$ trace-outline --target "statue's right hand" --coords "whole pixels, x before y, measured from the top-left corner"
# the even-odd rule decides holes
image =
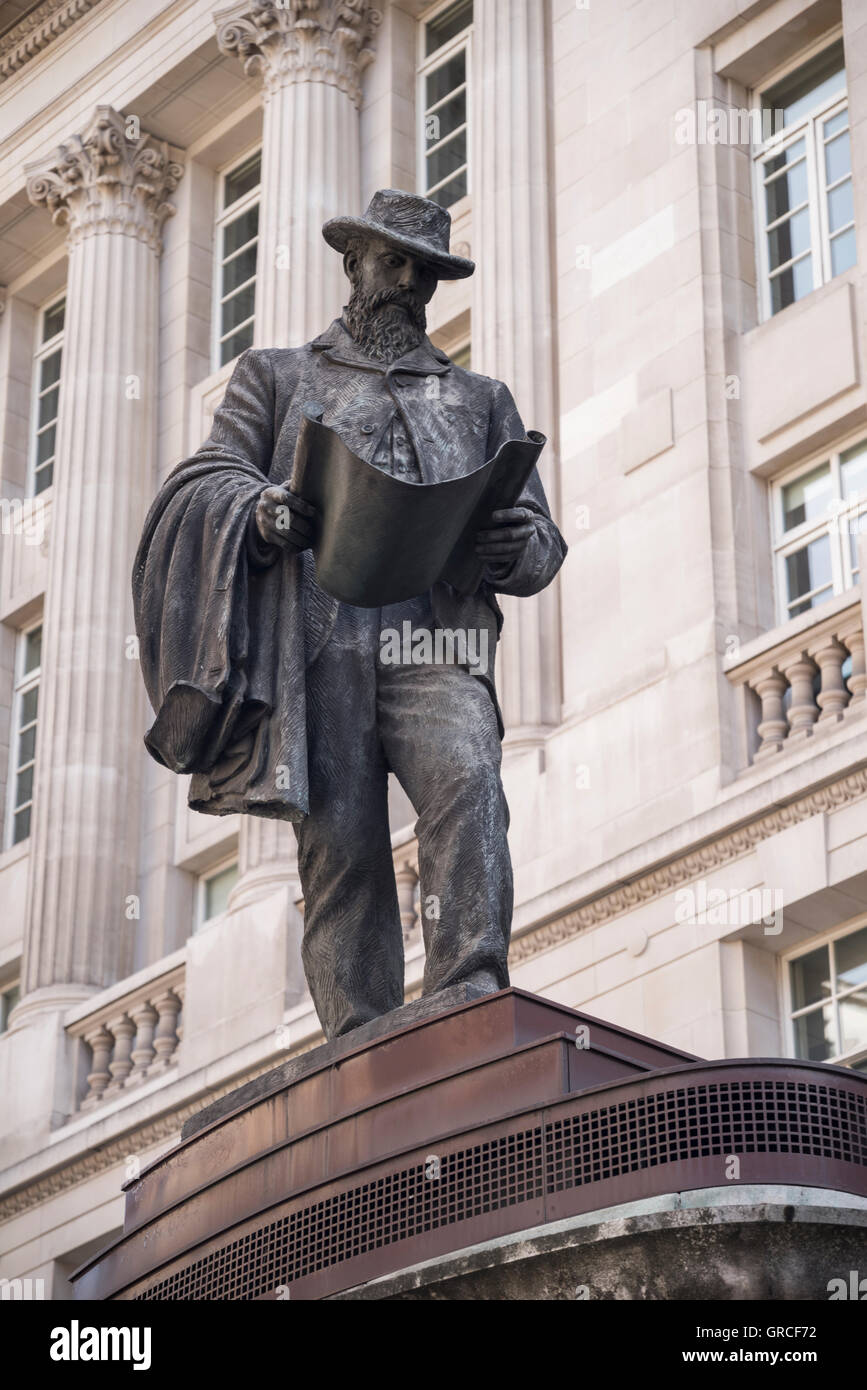
[[[298,552],[311,548],[315,539],[316,510],[311,504],[282,487],[273,486],[265,489],[260,496],[256,508],[256,524],[259,534],[266,543],[280,546]]]

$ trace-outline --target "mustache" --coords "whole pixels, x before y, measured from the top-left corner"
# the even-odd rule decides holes
[[[371,312],[375,312],[382,308],[394,305],[404,308],[414,318],[424,311],[424,306],[420,298],[411,292],[394,287],[383,289],[374,293],[369,300],[367,306]]]

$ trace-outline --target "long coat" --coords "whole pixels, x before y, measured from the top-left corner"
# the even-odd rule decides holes
[[[193,773],[189,801],[193,809],[214,814],[244,813],[298,821],[308,813],[306,670],[328,640],[339,606],[315,582],[312,554],[280,551],[275,564],[258,543],[254,515],[263,488],[289,482],[303,406],[314,402],[324,407],[323,420],[362,458],[371,462],[386,431],[400,417],[412,442],[425,483],[453,478],[479,469],[506,441],[527,436],[507,386],[457,367],[427,340],[387,368],[364,357],[339,319],[320,338],[299,349],[248,350],[239,358],[207,442],[169,475],[148,513],[134,567],[133,593],[143,675],[156,718],[144,741],[154,759],[178,773]],[[561,565],[567,549],[552,519],[535,469],[519,502],[534,513],[535,532],[520,559],[468,598],[441,582],[430,593],[435,620],[443,628],[488,630],[488,652],[493,654],[503,621],[495,592],[529,596],[547,586]],[[472,671],[488,684],[496,704],[492,658],[487,671]],[[352,718],[351,692],[339,692],[347,720]]]

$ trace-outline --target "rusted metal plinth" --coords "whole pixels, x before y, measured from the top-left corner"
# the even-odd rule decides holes
[[[74,1275],[78,1297],[90,1299],[318,1299],[465,1247],[624,1202],[729,1183],[790,1183],[867,1196],[867,1078],[842,1068],[777,1059],[708,1062],[512,988],[421,1018],[396,1011],[396,1032],[380,1019],[375,1038],[365,1029],[299,1058],[213,1106],[189,1126],[181,1143],[127,1187],[124,1234]]]

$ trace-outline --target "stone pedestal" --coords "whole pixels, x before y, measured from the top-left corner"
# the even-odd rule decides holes
[[[840,1068],[783,1060],[705,1061],[516,989],[473,999],[465,986],[418,1002],[290,1061],[203,1110],[185,1126],[181,1143],[127,1187],[124,1234],[75,1275],[78,1297],[127,1300],[316,1299],[381,1287],[383,1298],[418,1294],[426,1282],[410,1273],[454,1261],[451,1278],[492,1268],[511,1238],[532,1242],[561,1237],[563,1225],[636,1202],[652,1214],[679,1207],[684,1193],[750,1187],[742,1205],[755,1206],[755,1190],[768,1184],[823,1189],[847,1211],[867,1202],[867,1078]],[[474,1267],[464,1257],[482,1250]]]

